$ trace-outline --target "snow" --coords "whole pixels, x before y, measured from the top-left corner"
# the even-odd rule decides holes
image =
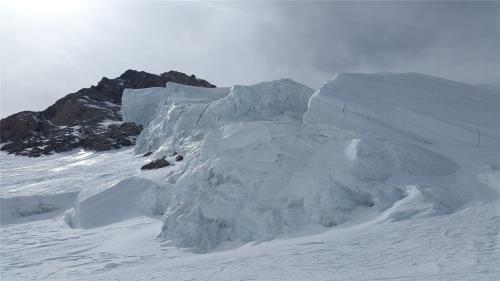
[[[114,103],[109,101],[105,101],[102,103],[110,107],[120,107],[120,105]]]
[[[59,213],[69,208],[76,197],[78,193],[76,192],[69,192],[65,193],[62,193],[43,195],[20,196],[7,198],[0,198],[0,210],[1,217],[0,224],[2,225],[12,223],[12,222],[27,221],[35,219],[45,218],[43,214],[49,214],[53,217],[59,210]]]
[[[94,104],[88,103],[88,100],[83,99],[79,99],[77,100],[81,102],[87,107],[89,107],[99,109],[108,110],[107,108],[100,106],[96,104]]]
[[[209,91],[185,86],[135,90],[124,96],[123,104],[129,121],[138,120],[146,127],[136,148],[104,153],[74,152],[33,159],[0,154],[2,178],[0,193],[2,218],[0,246],[1,280],[365,280],[500,280],[500,144],[496,128],[498,95],[491,91],[465,84],[417,74],[341,74],[314,93],[306,87],[290,80],[281,80]],[[174,165],[157,170],[141,171],[140,166],[163,155]],[[176,163],[172,151],[181,152],[185,160]],[[138,152],[155,150],[154,154],[143,158]],[[472,135],[478,128],[481,135],[480,144]]]
[[[87,197],[88,198],[78,200],[74,210],[70,210],[66,215],[66,222],[71,226],[75,228],[93,228],[124,220],[141,214],[150,215],[161,214],[163,210],[157,210],[156,206],[160,199],[153,195],[160,194],[154,191],[162,188],[146,179],[135,177],[131,177],[125,179],[102,191]],[[154,196],[146,196],[150,194]]]
[[[117,120],[115,120],[105,119],[104,121],[100,122],[99,126],[103,128],[107,128],[111,125],[118,125],[124,122]]]

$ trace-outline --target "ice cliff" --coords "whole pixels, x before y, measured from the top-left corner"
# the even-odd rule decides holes
[[[314,94],[309,103],[309,108],[304,117],[304,123],[309,124],[316,123],[335,124],[344,128],[357,129],[383,134],[392,133],[403,135],[428,143],[458,143],[479,146],[497,144],[500,138],[500,94],[496,91],[435,77],[414,73],[348,74],[339,74],[332,80],[326,83]]]
[[[168,83],[166,88],[156,88],[137,90],[125,90],[123,97],[124,108],[123,113],[125,122],[138,122],[146,127],[139,137],[135,149],[137,153],[159,150],[171,152],[177,150],[186,150],[196,141],[201,140],[207,131],[224,125],[238,122],[292,120],[299,121],[307,108],[307,102],[314,91],[303,85],[288,79],[284,79],[279,81],[265,82],[249,86],[234,86],[230,88],[203,88],[193,87],[172,83]]]

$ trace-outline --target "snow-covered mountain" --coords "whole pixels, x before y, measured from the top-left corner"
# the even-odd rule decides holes
[[[381,280],[394,279],[425,280],[496,280],[500,278],[500,200],[500,92],[416,73],[340,74],[316,91],[289,79],[228,88],[199,88],[169,82],[166,87],[124,90],[122,101],[123,120],[144,126],[134,149],[108,153],[75,152],[35,159],[18,158],[1,154],[2,172],[1,204],[2,210],[2,277],[12,280],[42,279],[59,280],[144,280],[153,279],[184,280]],[[157,159],[166,159],[170,165],[156,170],[141,171],[140,166]]]

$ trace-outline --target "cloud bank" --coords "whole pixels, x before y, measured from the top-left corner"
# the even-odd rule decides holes
[[[129,68],[159,73],[173,69],[194,74],[220,86],[251,83],[287,77],[316,88],[339,72],[419,72],[472,83],[500,84],[500,56],[498,50],[500,43],[500,2],[213,2],[88,2],[79,9],[66,14],[23,14],[21,9],[3,9],[2,14],[1,57],[1,117],[23,110],[42,110],[64,95],[97,82],[102,76],[115,77]]]

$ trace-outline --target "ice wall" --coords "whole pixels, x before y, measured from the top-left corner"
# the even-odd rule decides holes
[[[384,134],[388,132],[403,134],[426,143],[457,143],[475,146],[482,145],[498,145],[500,138],[500,93],[490,90],[462,83],[415,73],[381,73],[377,74],[339,74],[332,80],[326,83],[314,94],[309,103],[309,108],[304,117],[304,122],[308,124],[335,124],[346,128],[359,129]]]

